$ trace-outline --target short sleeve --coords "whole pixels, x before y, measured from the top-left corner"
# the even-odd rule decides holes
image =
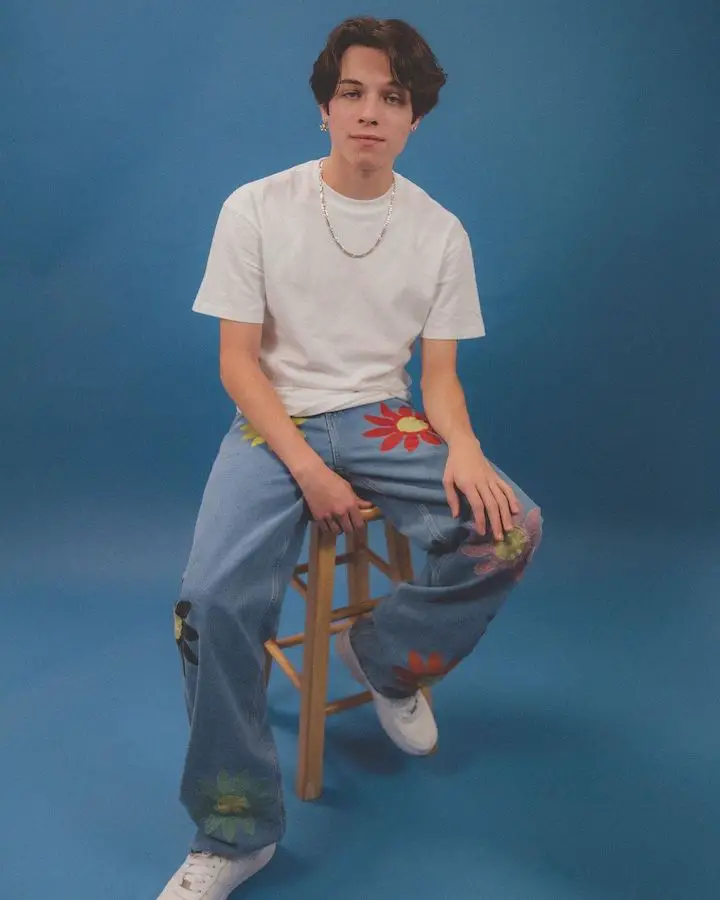
[[[439,277],[434,299],[422,332],[422,337],[432,339],[462,339],[482,337],[485,331],[478,292],[472,252],[469,238],[460,221],[456,219],[449,234],[441,265]]]
[[[196,312],[245,323],[262,324],[265,316],[265,291],[260,228],[252,209],[240,211],[229,207],[226,201],[221,210],[216,225],[203,278],[192,308]]]

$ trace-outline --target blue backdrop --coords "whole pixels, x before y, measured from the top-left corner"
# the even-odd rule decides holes
[[[440,102],[398,162],[398,168],[462,217],[473,242],[489,336],[462,347],[461,368],[476,429],[489,454],[551,511],[586,517],[713,516],[717,503],[711,475],[718,448],[717,360],[720,215],[717,5],[707,2],[449,2],[401,2],[371,12],[405,17],[425,33],[450,76]],[[240,183],[324,153],[326,145],[306,79],[329,28],[356,9],[348,3],[276,2],[271,5],[153,3],[97,4],[12,3],[4,18],[3,313],[0,358],[3,478],[19,510],[51,511],[57,503],[146,502],[197,498],[231,409],[217,379],[217,324],[189,312],[222,200]]]
[[[461,345],[460,367],[473,421],[488,454],[543,506],[547,529],[536,569],[478,654],[437,690],[444,751],[422,768],[399,760],[362,711],[334,719],[327,758],[330,803],[300,806],[292,797],[297,702],[288,684],[272,682],[273,721],[291,804],[289,844],[266,888],[272,898],[325,895],[328,877],[342,879],[352,897],[455,896],[537,900],[715,900],[720,832],[717,619],[720,279],[720,7],[715,0],[404,0],[363,9],[345,2],[199,3],[6,0],[1,18],[0,341],[0,593],[2,629],[0,760],[7,812],[0,852],[4,891],[27,898],[96,897],[98,882],[133,897],[154,897],[184,855],[189,824],[175,799],[187,733],[170,618],[203,484],[233,409],[218,379],[217,322],[191,313],[221,203],[237,185],[326,152],[307,78],[329,30],[343,17],[363,12],[407,18],[425,34],[450,76],[438,105],[396,166],[461,217],[473,241],[488,337]],[[396,848],[396,853],[355,855],[370,840]],[[327,854],[342,831],[346,853]],[[353,886],[345,866],[363,868]]]

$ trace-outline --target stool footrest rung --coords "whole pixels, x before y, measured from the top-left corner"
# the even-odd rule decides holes
[[[336,555],[335,559],[335,563],[337,566],[346,564],[349,562],[354,561],[355,554],[351,552]],[[303,563],[296,566],[294,570],[295,574],[307,574],[309,570],[309,563]]]
[[[390,579],[393,579],[393,572],[391,567],[386,560],[385,560],[374,551],[368,547],[366,550],[370,564],[371,563]]]
[[[354,708],[358,707],[372,701],[372,693],[368,690],[351,696],[327,703],[326,706],[326,715],[331,715]]]
[[[331,634],[335,634],[349,627],[346,620],[358,618],[372,611],[379,602],[388,598],[386,594],[382,596],[350,606],[338,608],[332,611],[331,616],[332,623],[330,629]],[[274,639],[271,643],[282,649],[298,646],[304,642],[305,634],[303,632]]]
[[[278,641],[268,641],[265,645],[266,652],[271,656],[299,692],[301,689],[301,681],[298,672],[280,648]]]
[[[382,557],[369,547],[364,550],[367,554],[369,562],[377,568],[390,579],[393,574],[390,564]],[[301,586],[301,594],[307,589],[307,584],[297,576],[308,574],[309,568],[309,564],[306,563],[297,565],[294,570],[294,575],[292,582],[294,587]],[[356,553],[347,553],[336,556],[336,565],[344,565],[355,561]]]

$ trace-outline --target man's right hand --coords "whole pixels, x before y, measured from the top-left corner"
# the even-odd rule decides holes
[[[323,463],[311,471],[295,477],[304,495],[313,518],[323,531],[339,534],[343,532],[349,533],[363,528],[364,520],[360,510],[372,508],[373,503],[358,497],[349,483]]]

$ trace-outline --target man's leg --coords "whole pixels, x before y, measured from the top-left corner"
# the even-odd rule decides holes
[[[302,493],[284,465],[239,415],[223,441],[204,493],[179,600],[175,606],[175,636],[181,656],[190,729],[189,743],[181,787],[181,799],[198,828],[191,849],[234,858],[277,842],[283,834],[285,822],[281,780],[274,740],[267,720],[263,644],[276,630],[282,598],[300,552],[308,516]],[[310,419],[299,426],[314,446],[313,435],[321,444],[324,430]]]
[[[502,542],[495,542],[489,525],[485,536],[474,530],[472,510],[463,496],[460,517],[453,519],[442,483],[448,448],[428,426],[422,415],[397,399],[383,404],[372,404],[334,414],[340,452],[339,463],[358,493],[378,505],[394,525],[427,552],[424,571],[411,583],[402,583],[370,616],[355,623],[350,636],[353,649],[372,687],[387,698],[410,697],[422,684],[430,684],[444,676],[472,651],[523,573],[541,539],[542,519],[538,506],[501,472],[497,472],[513,489],[521,506],[514,528]]]

